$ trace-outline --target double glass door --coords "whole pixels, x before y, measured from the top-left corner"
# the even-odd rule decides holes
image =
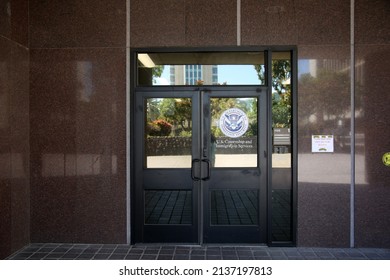
[[[137,89],[135,94],[134,167],[134,181],[135,187],[133,204],[134,230],[134,243],[166,242],[199,244],[204,243],[266,243],[267,179],[267,87],[230,87],[226,86],[212,88],[171,87],[155,89]]]

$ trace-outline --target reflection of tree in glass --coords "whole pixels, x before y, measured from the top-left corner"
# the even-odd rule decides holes
[[[150,122],[151,122],[159,118],[160,114],[160,111],[159,106],[160,100],[155,98],[153,99],[148,99],[146,103],[147,113],[147,121]]]
[[[316,121],[311,121],[306,127],[312,126],[313,131],[323,132],[324,127],[337,127],[337,122],[341,120],[346,120],[350,110],[343,106],[341,104],[345,104],[349,99],[349,81],[348,72],[336,72],[323,69],[319,69],[315,78],[309,74],[301,75],[299,80],[300,94],[305,97],[302,100],[302,104],[300,114],[308,120],[311,118]],[[340,104],[339,106],[335,106],[331,104]],[[333,124],[329,126],[329,122],[333,122]]]
[[[161,119],[159,119],[152,122],[149,122],[147,126],[147,134],[150,136],[169,136],[171,132],[172,128],[172,125],[166,121]]]
[[[191,135],[192,125],[192,109],[191,100],[188,98],[166,98],[161,102],[161,106],[160,110],[162,118],[168,121],[174,125],[175,129],[175,135],[183,135],[181,136]]]
[[[272,88],[273,92],[272,97],[272,107],[273,123],[273,127],[286,127],[286,128],[290,127],[291,121],[291,85],[288,81],[290,80],[291,76],[291,60],[272,60]],[[258,77],[262,84],[265,84],[266,76],[265,69],[264,65],[254,65],[255,68],[258,74]]]
[[[165,98],[161,99],[148,99],[147,106],[148,124],[151,128],[157,124],[153,123],[157,120],[161,120],[171,125],[171,130],[173,135],[180,136],[190,136],[192,128],[192,110],[191,99],[187,98]]]
[[[156,78],[160,78],[162,74],[164,69],[164,65],[156,65],[156,66],[152,68],[152,75],[154,84],[156,82]]]

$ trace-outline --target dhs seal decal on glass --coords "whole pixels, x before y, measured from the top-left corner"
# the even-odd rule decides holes
[[[232,138],[236,138],[242,136],[247,131],[248,127],[248,118],[245,113],[241,110],[237,108],[232,108],[223,112],[220,118],[219,122],[219,126],[224,135],[225,135]]]

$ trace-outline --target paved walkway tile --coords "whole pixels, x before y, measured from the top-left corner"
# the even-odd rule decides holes
[[[378,260],[390,260],[390,249],[376,248],[316,248],[294,247],[276,247],[254,246],[175,246],[170,245],[162,246],[113,245],[91,244],[66,244],[41,243],[37,244],[30,244],[7,258],[10,260],[269,260]]]

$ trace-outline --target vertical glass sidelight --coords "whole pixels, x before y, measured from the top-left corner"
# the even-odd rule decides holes
[[[258,100],[254,97],[248,98],[210,98],[211,114],[211,162],[213,167],[258,167],[258,153],[257,149],[258,137]]]
[[[191,168],[192,138],[192,106],[190,98],[149,98],[145,100],[146,114],[144,132],[145,130],[145,164],[146,168]]]
[[[274,52],[272,55],[272,241],[292,241],[292,129],[292,109],[291,70],[291,52]]]

